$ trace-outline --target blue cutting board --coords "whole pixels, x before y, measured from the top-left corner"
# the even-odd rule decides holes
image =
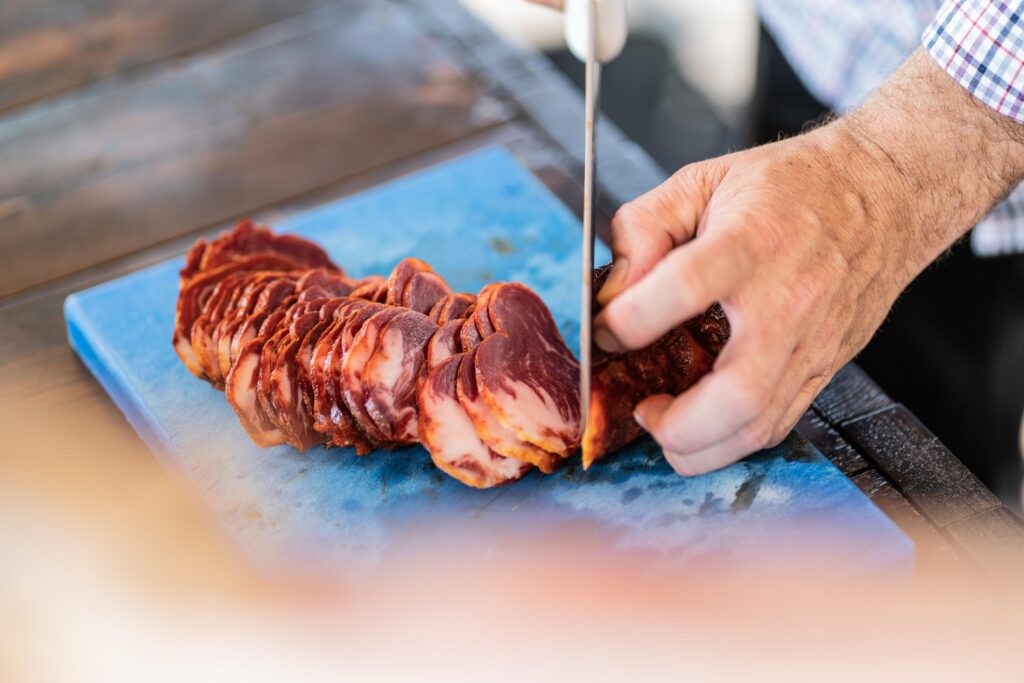
[[[780,446],[715,473],[695,478],[680,478],[668,467],[652,440],[640,441],[584,472],[574,462],[549,477],[534,472],[512,486],[483,491],[467,488],[437,471],[421,447],[357,458],[349,449],[314,449],[304,454],[286,446],[260,450],[250,442],[222,394],[189,374],[171,348],[179,258],[69,296],[64,305],[70,343],[157,456],[193,481],[221,527],[257,565],[271,571],[304,566],[373,566],[386,560],[388,551],[416,525],[450,528],[471,544],[497,543],[509,531],[586,529],[593,553],[649,553],[665,563],[684,565],[716,558],[739,563],[761,562],[804,549],[827,549],[843,573],[911,568],[914,544],[810,444],[795,434]],[[475,291],[491,280],[521,280],[536,290],[549,305],[568,343],[577,351],[580,245],[578,219],[503,148],[490,148],[294,217],[275,227],[314,239],[354,276],[388,272],[403,257],[415,255],[431,263],[457,291]],[[597,262],[607,262],[610,253],[599,244]]]

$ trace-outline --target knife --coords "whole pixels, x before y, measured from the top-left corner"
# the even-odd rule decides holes
[[[621,52],[626,38],[626,15],[625,0],[568,0],[565,7],[566,37],[570,50],[585,63],[585,96],[584,186],[582,232],[580,360],[580,408],[581,428],[585,431],[589,416],[591,389],[593,314],[592,307],[595,233],[594,229],[596,182],[596,137],[599,109],[599,93],[602,63],[608,62]]]

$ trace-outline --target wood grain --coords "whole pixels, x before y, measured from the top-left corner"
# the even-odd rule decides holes
[[[933,435],[904,407],[898,405],[844,425],[843,430],[863,452],[869,455],[877,453],[885,456],[870,458],[926,516],[939,527],[945,527],[987,510],[1000,506],[1000,501]]]
[[[846,422],[859,418],[871,412],[891,406],[893,402],[859,366],[851,362],[844,366],[814,401],[814,408],[824,416],[832,425],[842,425]]]
[[[230,2],[210,2],[206,0],[5,0],[0,6],[0,112],[70,89],[106,76],[172,57],[178,57],[323,4],[326,0],[234,0]]]
[[[982,570],[994,577],[1004,578],[1008,573],[1019,580],[1024,572],[1024,524],[1005,507],[1000,507],[954,524],[947,528],[947,532],[966,550]]]
[[[839,470],[849,477],[868,469],[869,465],[859,453],[830,425],[818,414],[812,410],[808,410],[795,427],[797,431],[820,450]]]
[[[962,562],[947,539],[876,470],[867,470],[852,478],[853,482],[891,519],[911,538],[915,545],[915,565],[917,570],[928,572],[940,570],[944,572],[960,569]]]
[[[457,139],[505,120],[502,110],[481,94],[457,66],[442,56],[401,13],[384,4],[366,8],[359,2],[282,22],[178,68],[169,67],[155,78],[80,90],[0,121],[0,250],[5,265],[0,271],[0,296],[202,227],[221,222]]]

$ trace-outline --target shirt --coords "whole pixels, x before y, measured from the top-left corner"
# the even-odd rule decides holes
[[[1024,0],[762,0],[757,0],[762,20],[810,92],[841,114],[856,107],[919,46],[923,46],[940,67],[984,104],[1024,125]],[[1018,186],[1003,203],[994,208],[971,233],[973,250],[981,256],[1024,252],[1024,186]]]

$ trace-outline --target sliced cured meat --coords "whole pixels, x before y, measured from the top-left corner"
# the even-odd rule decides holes
[[[480,394],[497,419],[520,439],[553,453],[566,456],[577,448],[581,436],[578,362],[566,346],[548,309],[537,295],[524,285],[517,283],[504,283],[496,288],[486,304],[490,322],[497,331],[479,343],[475,366]],[[479,303],[473,317],[479,316]]]
[[[364,279],[360,285],[348,295],[351,297],[363,299],[379,303],[385,303],[388,291],[388,281],[382,277],[374,276],[369,278]]]
[[[425,369],[427,344],[438,330],[438,326],[422,313],[412,310],[404,310],[392,317],[381,330],[375,349],[363,368],[362,381],[366,410],[385,439],[398,444],[412,444],[418,440],[418,419],[416,399],[416,387]],[[367,323],[374,323],[376,317]]]
[[[225,278],[234,273],[245,271],[273,270],[290,271],[295,267],[295,263],[289,258],[272,254],[266,254],[238,259],[197,273],[186,282],[179,293],[175,317],[175,327],[172,342],[177,353],[191,373],[202,379],[202,368],[191,346],[191,329],[196,319],[200,314],[216,286]]]
[[[427,370],[431,369],[447,358],[461,351],[460,333],[464,320],[452,320],[438,328],[427,345],[426,358]]]
[[[286,442],[283,434],[265,413],[258,400],[258,386],[260,367],[264,346],[270,338],[270,334],[260,334],[245,344],[240,350],[236,361],[229,372],[225,385],[225,394],[229,403],[235,411],[243,427],[256,444],[263,447],[278,445]],[[277,311],[268,318],[280,320],[284,315],[284,311]]]
[[[380,429],[367,411],[368,387],[364,382],[367,364],[377,347],[382,331],[389,321],[405,309],[387,306],[366,318],[352,339],[351,344],[343,353],[339,385],[344,402],[354,420],[373,443],[389,447],[395,445]]]
[[[700,315],[671,330],[647,348],[620,354],[610,354],[594,348],[590,408],[581,446],[583,467],[588,468],[597,460],[640,437],[644,432],[632,416],[636,405],[647,396],[664,393],[677,395],[685,391],[711,370],[715,358],[728,339],[729,324],[721,307],[716,304]],[[607,266],[596,271],[593,292],[598,292],[610,270]],[[595,299],[593,311],[599,312],[600,308]]]
[[[440,276],[432,272],[417,272],[410,278],[402,294],[401,305],[406,308],[425,314],[429,312],[437,303],[452,293],[450,288]]]
[[[596,353],[592,374],[591,397],[588,420],[582,441],[582,457],[584,469],[608,453],[629,443],[643,434],[643,430],[632,416],[637,404],[646,397],[662,393],[676,395],[686,390],[711,369],[714,357],[698,343],[686,328],[681,326],[674,329],[647,348],[622,354]]]
[[[217,325],[222,321],[238,298],[239,291],[245,287],[249,270],[230,274],[219,282],[212,292],[201,313],[192,324],[190,335],[190,342],[203,378],[218,387],[219,366],[217,362],[216,350],[213,333]]]
[[[480,396],[476,382],[475,357],[478,349],[472,349],[464,354],[457,377],[457,394],[460,405],[472,422],[479,437],[486,446],[499,455],[523,461],[535,466],[546,474],[554,471],[561,459],[557,456],[519,438],[499,421]]]
[[[508,483],[519,479],[531,468],[528,463],[499,455],[487,447],[478,436],[473,423],[462,408],[457,396],[457,378],[463,355],[458,354],[445,360],[430,372],[418,391],[420,438],[437,467],[464,484],[478,488],[486,488]]]
[[[481,338],[485,338],[494,333],[495,329],[491,321],[489,313],[489,302],[494,294],[504,283],[499,282],[489,284],[482,289],[478,295],[477,301],[470,316],[474,322]]]
[[[323,436],[314,431],[303,395],[297,356],[302,340],[311,329],[319,323],[319,310],[310,310],[292,320],[285,338],[280,345],[269,380],[272,401],[276,414],[281,420],[278,426],[289,444],[302,451],[316,444],[324,442]]]
[[[315,243],[293,235],[275,233],[267,228],[255,225],[251,220],[243,220],[231,231],[223,234],[210,242],[199,240],[186,255],[186,265],[180,272],[182,288],[197,273],[258,254],[272,254],[292,261],[293,267],[301,269],[322,268],[337,272],[342,272],[329,258],[324,250]]]
[[[294,297],[295,280],[291,277],[278,277],[264,282],[263,286],[253,290],[249,295],[249,301],[244,309],[240,310],[239,314],[235,320],[226,324],[218,339],[218,364],[221,377],[226,378],[243,345],[255,337],[269,314],[275,311],[281,306],[288,306]]]
[[[216,380],[224,381],[230,368],[230,350],[231,340],[237,327],[253,312],[261,292],[272,282],[277,279],[282,279],[282,275],[278,272],[253,271],[249,274],[246,285],[239,293],[237,300],[233,302],[232,310],[216,325],[212,334],[212,340],[216,350],[217,361],[216,368]]]
[[[468,293],[454,293],[447,296],[438,317],[437,321],[439,325],[443,325],[452,320],[464,319],[470,315],[477,298],[473,295]]]
[[[316,288],[323,292],[325,296],[332,296],[336,297],[347,296],[363,282],[351,279],[339,272],[324,268],[317,268],[307,271],[298,281],[296,287],[297,292],[303,292],[309,289]]]
[[[425,262],[416,258],[409,257],[399,262],[392,271],[388,279],[387,296],[385,303],[395,306],[400,306],[404,295],[405,289],[412,277],[418,273],[432,273],[433,269]]]
[[[483,338],[478,329],[472,317],[460,321],[462,326],[459,332],[459,341],[461,349],[465,351],[473,348],[481,342]]]

